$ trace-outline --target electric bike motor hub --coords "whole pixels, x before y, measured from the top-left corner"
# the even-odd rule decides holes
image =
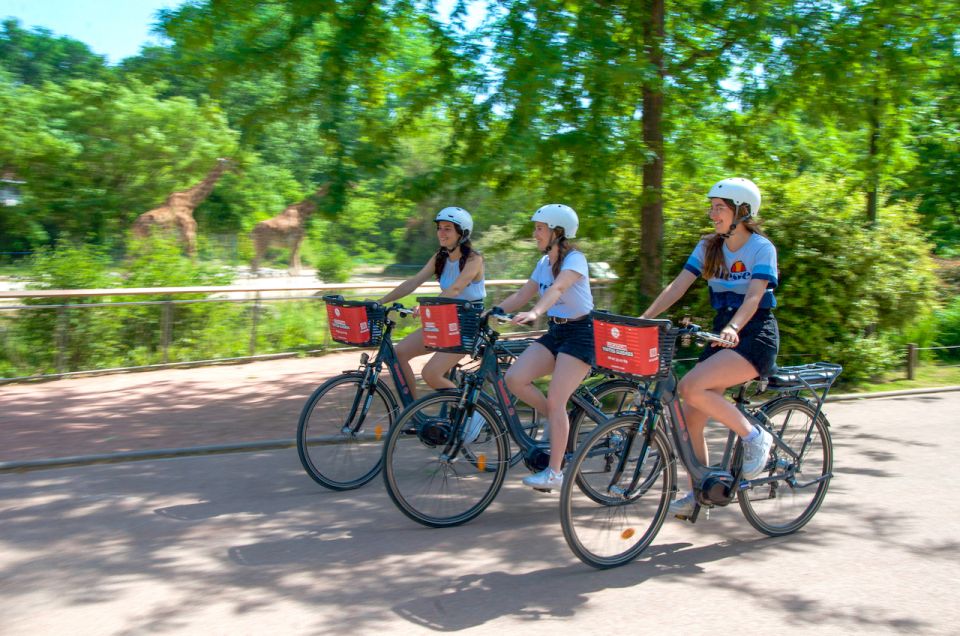
[[[706,474],[701,481],[698,493],[698,497],[700,505],[707,505],[724,506],[730,503],[733,498],[734,484],[732,475],[724,471],[713,471]]]
[[[534,473],[540,472],[549,466],[550,454],[548,449],[540,446],[535,446],[527,451],[523,457],[524,463],[529,470]]]
[[[452,426],[448,420],[436,418],[429,418],[424,422],[417,424],[417,435],[420,441],[430,447],[443,446],[447,444],[451,437]]]

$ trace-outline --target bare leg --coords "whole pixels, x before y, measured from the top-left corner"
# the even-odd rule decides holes
[[[742,437],[748,436],[753,427],[734,404],[724,398],[723,393],[727,388],[740,384],[756,377],[757,373],[753,366],[739,354],[731,350],[724,350],[697,364],[680,382],[678,392],[683,402],[683,410],[692,445],[699,460],[706,465],[708,454],[704,432],[708,416],[712,417]]]
[[[546,411],[550,428],[550,468],[557,472],[561,470],[563,458],[566,451],[567,441],[569,430],[569,420],[566,408],[567,402],[572,394],[588,375],[590,371],[590,365],[568,354],[562,353],[557,355],[556,363],[548,390]]]
[[[399,343],[395,345],[395,349],[400,367],[412,397],[416,399],[416,379],[409,360],[429,353],[423,343],[422,330],[418,329],[408,335]]]
[[[439,352],[434,354],[422,369],[421,376],[428,386],[436,390],[447,388],[455,388],[455,384],[446,377],[446,374],[463,358],[463,354],[457,353],[447,353]]]
[[[551,374],[556,363],[555,359],[548,349],[538,343],[532,343],[511,366],[505,375],[506,382],[511,392],[521,400],[535,409],[540,413],[547,413],[547,399],[539,389],[532,384],[533,380]]]

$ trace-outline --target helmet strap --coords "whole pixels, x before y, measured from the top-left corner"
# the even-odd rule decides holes
[[[561,241],[565,239],[565,231],[558,236],[551,230],[554,235],[552,239],[544,249],[542,254],[548,255],[554,246],[558,245]]]
[[[736,215],[739,214],[739,205],[735,210],[735,217],[728,230],[724,233],[718,235],[724,239],[730,238],[736,229],[740,222],[749,219],[750,215],[749,211],[746,215],[739,217],[741,218],[736,218]]]

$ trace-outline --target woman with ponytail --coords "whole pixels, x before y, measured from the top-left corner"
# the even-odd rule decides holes
[[[456,298],[474,302],[481,306],[486,293],[484,282],[484,263],[481,255],[472,249],[471,242],[473,223],[471,215],[464,209],[457,207],[448,207],[441,210],[435,217],[439,247],[438,251],[417,274],[402,283],[379,300],[379,304],[385,304],[407,296],[432,277],[437,280],[441,288],[440,297]],[[405,337],[395,348],[399,362],[411,394],[415,397],[415,378],[409,360],[431,353],[424,345],[422,331],[418,329]],[[455,386],[445,375],[461,359],[463,354],[438,352],[425,365],[421,374],[424,381],[433,389],[451,388]]]
[[[526,284],[499,304],[499,309],[505,312],[516,311],[525,305],[539,292],[540,298],[529,311],[517,313],[513,319],[516,324],[528,323],[545,314],[549,320],[548,332],[528,347],[507,372],[506,381],[514,395],[547,416],[549,422],[550,464],[545,470],[523,478],[524,484],[539,490],[549,490],[560,487],[563,481],[562,462],[566,448],[569,426],[566,404],[573,392],[589,374],[594,357],[593,330],[590,313],[594,306],[590,287],[587,258],[569,240],[575,238],[579,222],[575,210],[565,205],[551,204],[539,208],[531,220],[535,223],[534,236],[538,248],[544,253]],[[552,376],[546,396],[533,384],[533,380],[548,375]]]
[[[771,310],[777,305],[773,292],[778,283],[776,247],[760,232],[757,216],[761,201],[760,191],[753,182],[742,178],[729,178],[716,183],[707,195],[711,203],[710,218],[715,230],[699,242],[680,273],[662,292],[643,314],[643,318],[656,318],[678,301],[700,276],[707,280],[711,304],[716,312],[712,328],[728,342],[707,347],[695,367],[683,377],[677,389],[683,404],[683,414],[698,460],[709,466],[704,430],[708,418],[713,418],[741,436],[744,451],[743,476],[747,480],[758,474],[765,465],[772,443],[772,437],[747,419],[724,395],[726,389],[758,377],[765,377],[775,371],[779,340],[778,324]],[[693,490],[671,504],[670,513],[679,518],[689,518],[696,505]]]

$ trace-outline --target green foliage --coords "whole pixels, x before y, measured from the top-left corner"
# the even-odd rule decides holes
[[[936,345],[944,347],[960,347],[960,297],[955,297],[950,304],[940,311],[936,312],[937,334]],[[938,350],[939,357],[948,360],[960,360],[960,348]]]
[[[341,283],[349,280],[352,268],[352,262],[346,250],[337,244],[327,244],[317,254],[315,263],[317,278],[326,283]]]
[[[868,378],[898,363],[892,337],[927,312],[936,295],[933,267],[921,234],[917,229],[915,215],[906,205],[886,210],[875,229],[865,225],[859,198],[843,194],[842,184],[805,177],[790,182],[769,200],[766,229],[778,249],[780,277],[778,318],[782,337],[781,362],[800,362],[800,356],[829,360],[843,364],[847,383]]]
[[[19,82],[37,87],[46,82],[60,83],[72,79],[108,79],[111,74],[104,57],[93,53],[86,44],[68,37],[56,36],[46,29],[38,28],[28,31],[21,28],[18,19],[5,19],[0,32],[0,69],[6,70]]]

